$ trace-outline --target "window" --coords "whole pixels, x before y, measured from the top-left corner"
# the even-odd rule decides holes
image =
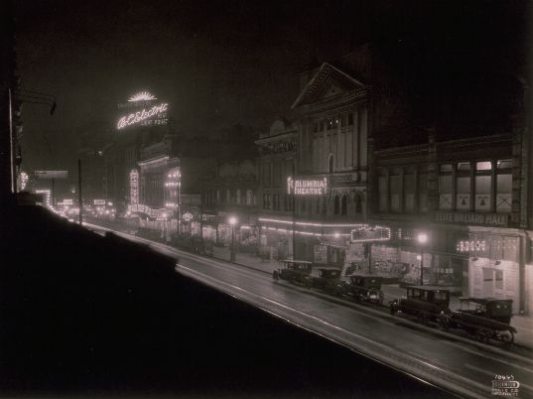
[[[420,173],[418,176],[418,212],[424,213],[428,211],[428,176],[425,171]]]
[[[402,187],[402,183],[401,179],[402,179],[401,173],[399,169],[395,169],[390,177],[390,204],[392,212],[401,212],[401,203]]]
[[[340,201],[339,196],[336,195],[334,199],[334,214],[337,215],[340,213]]]
[[[230,189],[226,189],[226,203],[230,203],[231,201],[231,193]]]
[[[507,213],[511,212],[512,194],[512,159],[507,159],[505,160],[498,160],[496,164],[497,165],[496,186],[496,212],[501,213]]]
[[[357,214],[361,214],[362,212],[362,198],[360,195],[356,195],[355,198],[355,213]],[[381,201],[380,199],[380,203],[381,205]]]
[[[491,172],[492,168],[492,162],[488,161],[483,161],[481,162],[476,162],[475,191],[475,211],[480,212],[484,212],[491,211],[492,207],[492,176]]]
[[[387,212],[388,194],[387,180],[387,176],[382,171],[383,175],[382,173],[378,178],[378,187],[379,207],[379,211],[382,212]],[[358,198],[359,197],[356,197],[356,202]],[[357,205],[356,208],[357,209]],[[357,210],[356,211],[357,214]]]
[[[353,113],[349,113],[348,116],[348,125],[351,126],[354,124],[354,120]]]
[[[452,172],[453,170],[452,164],[444,164],[440,165],[440,172]]]
[[[246,205],[252,205],[252,190],[248,189],[247,191],[246,189]]]
[[[407,212],[414,212],[415,208],[416,183],[416,176],[413,171],[408,171],[404,176],[404,210]]]
[[[242,190],[238,189],[236,191],[236,203],[240,205],[241,203],[241,191]]]
[[[466,211],[470,210],[471,181],[470,176],[458,176],[456,179],[457,184],[456,203],[456,209],[459,210],[466,210]]]
[[[346,195],[343,195],[341,202],[341,215],[347,215],[347,199]]]
[[[452,210],[452,178],[451,174],[449,175],[439,175],[439,210]]]
[[[470,171],[471,167],[471,164],[468,162],[461,162],[457,164],[457,170],[462,171]]]
[[[330,154],[328,160],[328,169],[329,173],[333,173],[334,171],[334,155],[332,154]]]

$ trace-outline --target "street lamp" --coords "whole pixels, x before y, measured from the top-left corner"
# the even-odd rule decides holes
[[[236,225],[238,221],[236,217],[235,216],[231,216],[228,220],[229,224],[231,225],[232,237],[230,253],[230,261],[233,262],[235,261],[235,225]]]
[[[422,287],[423,283],[423,250],[424,246],[428,241],[428,235],[425,233],[419,233],[417,236],[417,240],[420,245],[420,284]]]

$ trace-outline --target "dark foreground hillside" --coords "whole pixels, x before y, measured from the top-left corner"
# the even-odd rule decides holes
[[[332,397],[367,397],[438,398],[447,396],[439,391],[355,354],[345,349],[175,273],[173,260],[113,236],[104,238],[58,218],[37,207],[21,207],[10,214],[1,227],[0,308],[0,393],[4,396],[120,396],[151,397],[159,396],[200,397]]]

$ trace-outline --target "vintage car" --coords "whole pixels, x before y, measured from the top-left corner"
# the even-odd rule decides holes
[[[435,286],[408,286],[406,289],[406,297],[395,300],[390,304],[390,310],[391,314],[402,313],[414,317],[422,322],[435,322],[441,324],[445,324],[447,319],[445,315],[449,315],[451,312],[449,308],[450,294],[448,290]]]
[[[308,287],[312,287],[312,279],[311,275],[312,269],[312,262],[300,260],[285,259],[281,261],[281,266],[273,271],[273,277],[274,281],[283,280],[287,281],[294,284],[300,284]]]
[[[354,300],[372,303],[381,305],[383,302],[384,295],[381,289],[382,281],[382,277],[368,274],[355,274],[350,276],[348,281],[344,283],[343,292],[344,295],[352,297]]]
[[[341,292],[342,283],[341,278],[341,270],[338,268],[318,268],[319,276],[312,276],[312,285],[313,287],[334,295],[339,295]]]
[[[514,335],[517,331],[510,324],[512,316],[512,299],[507,299],[461,297],[460,300],[460,309],[450,314],[448,318],[446,327],[459,328],[476,337],[484,341],[492,339],[506,343],[512,343],[514,340]]]

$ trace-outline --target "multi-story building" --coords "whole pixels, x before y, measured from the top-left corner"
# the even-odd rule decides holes
[[[260,216],[259,220],[261,228],[259,247],[261,253],[270,257],[285,258],[293,255],[293,231],[285,226],[280,226],[280,222],[284,224],[292,224],[294,217],[294,197],[290,195],[287,189],[287,181],[296,174],[297,148],[296,149],[297,130],[291,123],[283,119],[279,119],[273,123],[269,131],[261,135],[255,142],[259,149],[258,169],[260,170],[258,195],[259,201],[258,212]]]
[[[257,190],[258,182],[256,165],[254,160],[246,159],[232,162],[225,162],[214,168],[212,173],[203,179],[202,210],[202,224],[203,238],[222,245],[229,245],[232,240],[232,229],[235,234],[234,238],[239,245],[239,251],[256,252],[258,242],[257,197]],[[230,223],[230,218],[234,218],[236,223],[233,227]]]

